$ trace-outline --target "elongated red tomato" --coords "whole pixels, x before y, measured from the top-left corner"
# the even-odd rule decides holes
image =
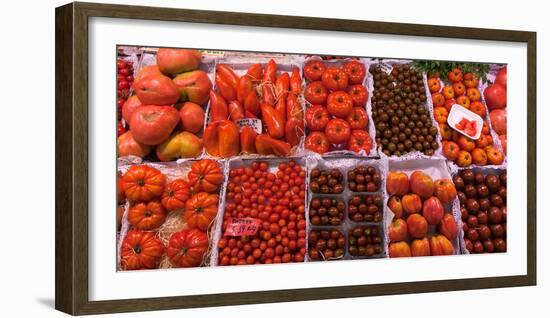
[[[289,74],[285,72],[278,77],[275,83],[275,90],[276,98],[277,100],[282,99],[286,99],[286,98],[288,94],[290,82],[290,78]]]
[[[122,185],[126,198],[132,201],[138,202],[145,201],[149,201],[160,196],[163,192],[166,182],[166,178],[158,169],[145,165],[139,165],[137,166],[133,166],[122,176]]]
[[[304,121],[296,118],[291,118],[286,122],[285,127],[285,138],[288,143],[292,146],[295,146],[299,144],[301,139],[304,135]]]
[[[235,101],[230,102],[228,107],[229,113],[231,120],[236,121],[245,118],[243,106],[236,100],[233,100]]]
[[[284,120],[280,114],[270,105],[264,102],[261,106],[262,118],[265,125],[267,129],[268,134],[272,137],[278,139],[284,137]]]
[[[147,232],[139,230],[129,230],[122,243],[121,250],[121,266],[123,270],[129,270],[152,269],[157,267],[164,252],[164,246],[160,240],[156,237],[154,232]]]
[[[271,58],[265,66],[262,78],[262,82],[269,82],[274,83],[276,80],[276,74],[277,66],[276,62],[272,59]]]
[[[200,266],[209,245],[208,237],[205,232],[195,229],[186,229],[179,232],[174,233],[170,238],[166,252],[168,257],[173,265],[179,267],[195,267]]]
[[[235,87],[234,87],[218,73],[216,73],[215,80],[217,88],[226,101],[229,102],[236,100],[237,96],[237,91]]]
[[[287,120],[289,120],[293,118],[301,120],[304,118],[304,113],[301,105],[296,94],[291,92],[288,96],[286,100],[286,116]]]
[[[211,89],[210,94],[210,107],[211,123],[220,120],[225,120],[229,118],[228,113],[228,107],[226,102],[222,95],[218,93]]]
[[[239,78],[235,73],[231,67],[225,64],[218,64],[216,67],[216,73],[220,75],[224,81],[228,83],[232,86],[234,90],[237,90],[238,86]]]
[[[271,105],[275,105],[275,100],[274,89],[273,85],[269,84],[264,84],[262,87],[262,102]]]
[[[260,112],[260,104],[259,99],[255,91],[251,91],[246,98],[244,103],[245,115],[247,111],[248,112],[253,115],[257,118],[259,116]],[[250,117],[247,114],[246,118]]]
[[[299,94],[301,93],[301,89],[302,81],[300,74],[299,68],[297,67],[293,67],[292,72],[290,79],[290,90],[292,93]]]
[[[239,80],[239,82],[237,92],[237,100],[242,104],[244,104],[249,94],[254,91],[253,82],[251,78],[246,76],[242,76]]]
[[[262,67],[260,63],[255,63],[257,64],[254,64],[248,68],[246,76],[250,77],[253,81],[254,82],[258,82],[261,80],[262,76]]]

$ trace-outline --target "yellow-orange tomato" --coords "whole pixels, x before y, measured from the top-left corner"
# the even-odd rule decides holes
[[[441,124],[446,122],[447,121],[448,113],[447,109],[445,107],[441,106],[434,108],[434,116],[436,121]]]

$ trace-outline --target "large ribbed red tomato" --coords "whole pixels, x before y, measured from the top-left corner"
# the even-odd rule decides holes
[[[193,190],[189,183],[182,179],[176,179],[166,185],[163,193],[161,198],[161,202],[164,207],[170,211],[181,209],[185,208],[185,204],[187,200],[191,197]]]
[[[163,224],[166,217],[166,211],[163,206],[159,201],[151,201],[146,203],[142,202],[141,203],[137,203],[130,208],[128,215],[128,220],[131,225],[135,228],[141,230],[152,230],[157,228]]]
[[[121,266],[123,270],[153,269],[157,267],[164,252],[164,246],[160,240],[156,237],[154,232],[147,232],[139,230],[129,230],[123,242],[121,248]]]
[[[187,200],[184,214],[184,218],[187,224],[191,228],[197,228],[204,231],[207,230],[210,224],[217,214],[218,208],[218,202],[219,198],[217,194],[210,194],[206,192],[199,192],[188,200]]]
[[[191,166],[191,170],[188,175],[189,183],[193,186],[195,191],[217,192],[220,184],[225,180],[219,165],[216,161],[208,159],[204,159],[195,163]]]
[[[139,165],[137,166],[133,166],[122,176],[122,187],[126,196],[129,200],[138,202],[149,201],[160,196],[163,192],[166,181],[166,177],[158,170],[152,167],[145,165]]]
[[[187,229],[174,233],[170,238],[169,243],[166,251],[171,263],[175,266],[180,267],[196,267],[200,265],[207,250],[209,245],[208,237],[206,232],[195,229]]]

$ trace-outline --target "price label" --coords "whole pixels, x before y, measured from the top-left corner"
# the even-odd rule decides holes
[[[390,65],[386,63],[380,63],[380,68],[385,72],[388,74],[390,74],[393,69],[394,68]]]
[[[243,119],[236,120],[236,124],[241,132],[243,128],[248,126],[249,127],[253,128],[254,130],[257,134],[261,134],[262,132],[262,122],[260,119],[254,118],[247,118]]]
[[[259,219],[251,218],[231,218],[228,222],[224,236],[251,236],[256,234],[259,229],[261,221]]]

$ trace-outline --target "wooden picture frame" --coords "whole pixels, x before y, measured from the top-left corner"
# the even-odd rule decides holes
[[[400,294],[535,285],[536,281],[536,33],[532,32],[411,24],[272,15],[135,6],[84,3],[74,2],[56,9],[56,213],[56,249],[55,308],[64,312],[75,315],[232,305]],[[138,299],[120,299],[104,301],[89,301],[88,293],[88,102],[88,19],[92,17],[101,17],[252,26],[386,34],[518,42],[527,44],[527,65],[528,69],[527,102],[528,147],[527,160],[527,275],[515,276],[383,284],[232,293]]]

